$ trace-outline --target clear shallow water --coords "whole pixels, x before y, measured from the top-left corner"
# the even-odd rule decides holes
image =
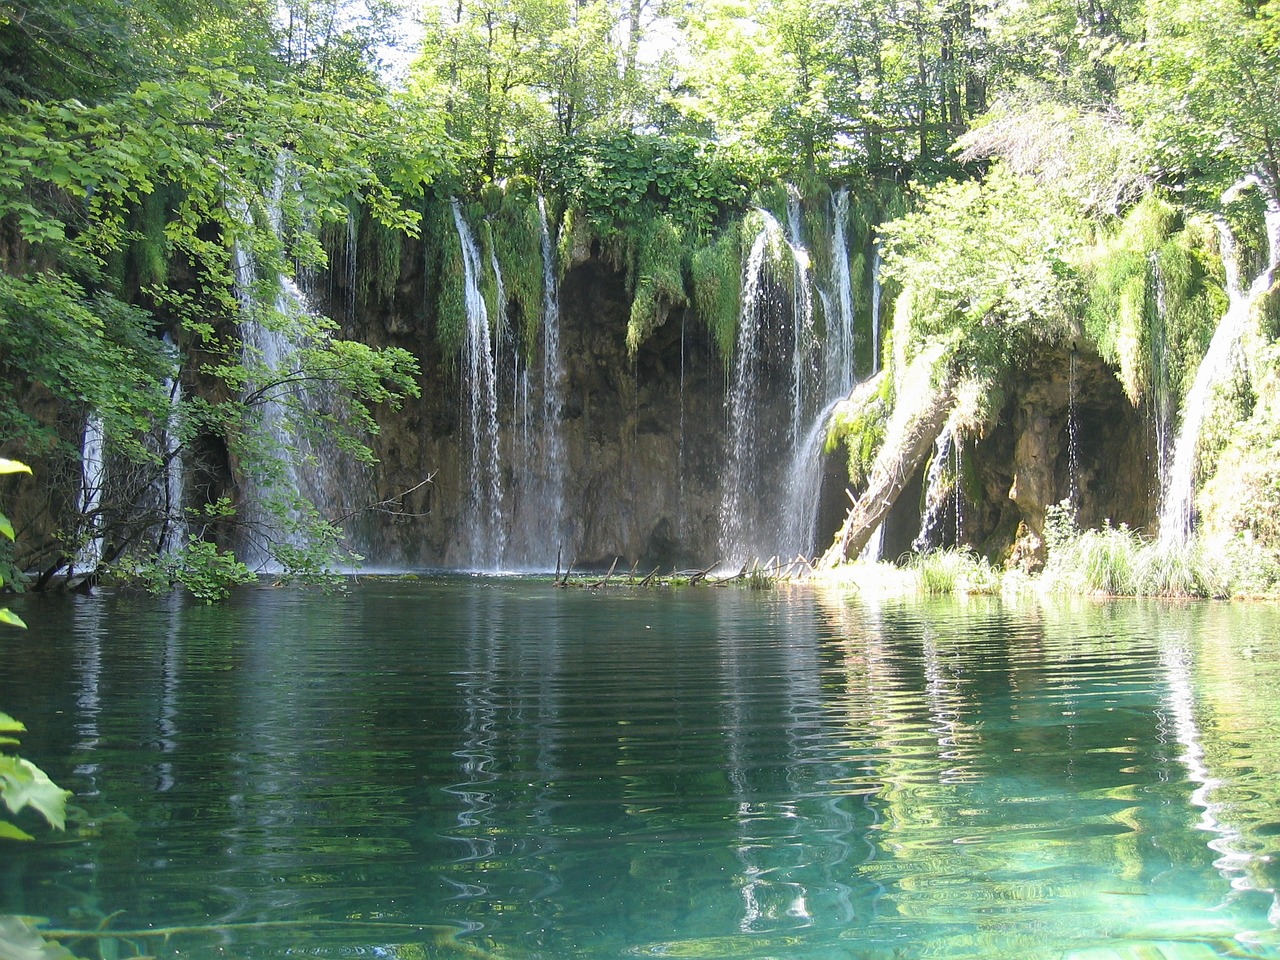
[[[67,835],[0,849],[0,913],[45,916],[54,927],[188,928],[167,938],[111,940],[107,953],[197,957],[800,958],[1176,958],[1280,955],[1271,910],[1280,854],[1280,610],[1268,606],[1112,604],[1006,606],[995,600],[869,605],[848,594],[704,588],[678,591],[558,590],[543,582],[459,579],[363,583],[340,595],[253,588],[216,607],[132,598],[16,599],[31,630],[6,632],[0,645],[0,707],[28,724],[22,751],[75,793],[79,811]]]

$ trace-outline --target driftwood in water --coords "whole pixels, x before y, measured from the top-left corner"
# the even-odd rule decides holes
[[[616,558],[604,577],[592,579],[583,576],[571,581],[572,562],[562,576],[558,569],[553,582],[558,587],[580,587],[593,590],[612,585],[642,588],[681,586],[725,586],[736,583],[745,583],[753,587],[767,586],[783,582],[801,580],[814,571],[814,561],[799,554],[795,559],[784,564],[776,555],[762,566],[759,559],[745,563],[734,573],[716,575],[712,573],[721,565],[721,561],[701,569],[680,571],[675,569],[663,576],[658,566],[641,579],[636,579],[637,568],[635,564],[628,575],[614,577],[619,562]]]
[[[953,381],[949,374],[941,384],[930,389],[900,390],[895,410],[886,429],[886,438],[873,463],[864,492],[855,499],[833,544],[823,557],[820,566],[830,569],[859,555],[914,473],[918,470],[945,424],[953,402]]]

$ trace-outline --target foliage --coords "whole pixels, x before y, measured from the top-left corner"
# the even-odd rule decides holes
[[[951,182],[926,192],[916,210],[882,227],[885,275],[903,285],[897,309],[907,324],[895,323],[894,339],[900,362],[909,360],[926,344],[947,342],[976,379],[998,382],[1030,339],[1054,342],[1070,335],[1078,282],[1074,261],[1080,241],[1077,222],[1053,195],[1029,178],[1018,176],[997,165],[984,181]]]
[[[1167,175],[1201,191],[1202,201],[1212,204],[1225,189],[1252,170],[1260,173],[1272,193],[1280,186],[1280,117],[1275,105],[1280,98],[1280,18],[1272,5],[1229,0],[1145,0],[1142,37],[1126,45],[1116,56],[1124,76],[1118,99],[1142,130]]]
[[[1280,394],[1276,391],[1280,378],[1280,351],[1273,345],[1257,354],[1255,374],[1258,400],[1250,415],[1229,427],[1226,444],[1204,486],[1199,502],[1203,519],[1203,535],[1215,553],[1230,555],[1250,562],[1234,564],[1238,577],[1247,578],[1247,589],[1255,593],[1280,580],[1274,573],[1280,568]]]
[[[65,805],[69,792],[57,787],[41,769],[29,761],[8,751],[20,743],[16,735],[25,731],[26,726],[0,711],[0,798],[11,814],[18,814],[28,807],[41,814],[52,827],[60,830],[65,828]],[[31,836],[9,821],[0,820],[0,840],[30,840]],[[0,457],[0,476],[30,471],[29,467],[17,461]],[[0,624],[25,628],[23,620],[6,608],[0,608]],[[0,535],[12,540],[13,531],[9,521],[0,513]]]
[[[418,101],[442,103],[447,115],[447,131],[481,180],[492,180],[506,173],[517,172],[517,162],[546,143],[569,141],[615,128],[628,104],[638,96],[637,77],[620,74],[616,11],[602,0],[515,0],[499,4],[490,0],[463,0],[449,8],[430,4],[425,8],[423,50],[411,74],[411,90]]]
[[[488,216],[496,255],[501,268],[508,297],[518,310],[526,353],[531,356],[544,315],[545,282],[540,215],[532,181],[514,177],[503,189],[498,207]]]
[[[675,92],[672,99],[683,122],[697,130],[711,130],[720,142],[759,155],[761,167],[771,176],[790,179],[818,177],[852,166],[874,170],[913,164],[918,174],[946,164],[945,146],[986,104],[980,62],[978,12],[974,3],[918,4],[909,10],[875,0],[829,0],[819,3],[783,0],[752,6],[720,0],[686,6],[686,33],[691,50],[685,88]]]
[[[1085,250],[1082,260],[1087,277],[1088,295],[1083,315],[1084,327],[1102,357],[1118,369],[1120,381],[1132,403],[1159,400],[1161,394],[1185,392],[1218,318],[1226,307],[1219,266],[1211,258],[1207,228],[1200,220],[1184,221],[1178,209],[1154,192],[1144,197],[1115,228],[1101,230],[1095,244]]]
[[[21,462],[5,458],[0,458],[0,476],[10,475],[18,473],[31,473],[30,467]],[[25,624],[18,615],[7,608],[0,608],[0,623],[18,627],[25,628]],[[0,512],[0,536],[9,541],[14,541],[15,532],[12,524],[4,514]],[[12,581],[17,571],[11,562],[5,561],[9,577]],[[6,581],[3,576],[0,576],[0,587],[3,587]]]
[[[722,150],[688,137],[662,137],[620,133],[552,144],[539,158],[542,177],[559,188],[566,205],[582,210],[598,232],[606,233],[613,228],[651,220],[653,209],[664,213],[691,235],[705,235],[723,215],[740,207],[747,194],[744,174]]]
[[[176,585],[185,588],[197,600],[208,603],[228,598],[232,587],[256,582],[257,576],[231,552],[219,550],[215,543],[190,536],[178,550],[150,555],[132,565],[126,564],[113,567],[110,573],[130,584],[139,584],[156,595],[170,592]],[[293,560],[289,567],[296,567],[296,558],[288,558]]]
[[[356,276],[356,298],[368,308],[378,303],[385,303],[393,298],[401,273],[402,265],[401,260],[404,236],[404,231],[380,222],[366,213],[360,218],[357,236],[357,262],[360,268]]]
[[[866,480],[884,440],[892,410],[892,379],[883,373],[857,386],[849,399],[838,405],[832,415],[825,445],[826,452],[830,453],[841,443],[845,444],[848,454],[848,472],[850,484],[856,487]]]
[[[1016,173],[1034,178],[1043,184],[1066,195],[1083,210],[1095,216],[1116,216],[1154,187],[1147,145],[1140,135],[1117,111],[1063,102],[1057,88],[1015,92],[999,101],[976,125],[956,142],[961,162],[997,157]]]
[[[91,411],[104,422],[120,498],[102,512],[126,525],[109,534],[119,552],[137,544],[154,520],[137,512],[132,493],[163,472],[166,458],[155,441],[161,429],[189,444],[199,436],[219,436],[248,469],[262,448],[245,428],[263,403],[279,401],[300,434],[329,434],[348,450],[362,450],[358,436],[375,428],[368,407],[417,390],[415,360],[405,352],[381,351],[335,339],[331,322],[302,310],[280,310],[281,277],[324,262],[317,230],[327,222],[346,222],[351,197],[360,197],[374,218],[399,230],[416,230],[416,216],[399,198],[447,165],[433,114],[388,96],[354,99],[323,91],[317,83],[248,57],[234,65],[202,59],[207,32],[182,64],[160,64],[143,79],[123,77],[99,99],[28,102],[0,117],[0,220],[4,233],[5,268],[0,274],[0,427],[30,454],[75,457],[76,439],[33,417],[19,394],[40,389],[81,417]],[[173,353],[160,342],[163,329],[195,360],[187,374],[213,384],[218,403],[202,400],[171,409],[171,386],[177,374]],[[301,345],[285,370],[239,342],[237,321],[292,336]],[[325,412],[303,411],[297,384],[331,384],[336,400]]]
[[[1184,544],[1145,540],[1125,525],[1113,526],[1108,520],[1100,529],[1078,530],[1070,506],[1065,501],[1046,510],[1045,538],[1049,558],[1041,577],[1041,584],[1059,592],[1101,595],[1176,598],[1211,598],[1227,596],[1228,582],[1218,566],[1218,559],[1208,555],[1199,541],[1192,540]]]
[[[467,298],[462,244],[450,211],[446,205],[437,204],[432,212],[431,223],[435,241],[434,248],[438,258],[438,292],[436,304],[436,337],[444,355],[456,361],[467,336]]]
[[[1125,525],[1114,526],[1108,521],[1100,529],[1083,531],[1076,538],[1060,545],[1049,557],[1041,579],[1055,589],[1069,593],[1114,596],[1136,596],[1135,569],[1142,543],[1137,534]]]

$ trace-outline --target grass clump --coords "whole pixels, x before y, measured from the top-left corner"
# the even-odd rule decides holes
[[[1139,596],[1171,598],[1224,598],[1229,594],[1226,579],[1207,558],[1199,542],[1193,540],[1183,544],[1155,542],[1145,545],[1137,555],[1133,571],[1134,593]]]
[[[935,596],[960,593],[965,594],[994,594],[1000,592],[1002,579],[1001,573],[990,565],[987,559],[966,548],[948,548],[915,555],[909,564],[917,579],[920,592],[930,596]]]

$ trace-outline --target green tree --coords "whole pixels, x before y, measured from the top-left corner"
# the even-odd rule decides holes
[[[159,336],[169,332],[191,362],[191,375],[214,387],[184,406],[175,429],[187,442],[200,435],[221,437],[244,467],[267,460],[247,429],[255,406],[288,394],[291,383],[324,381],[337,387],[340,404],[322,417],[304,416],[286,400],[281,407],[305,432],[333,434],[358,455],[368,456],[358,436],[376,428],[368,407],[417,391],[415,360],[402,350],[378,350],[334,338],[332,323],[303,311],[276,310],[279,278],[324,261],[316,227],[346,217],[355,197],[382,223],[415,231],[417,214],[401,200],[449,165],[440,118],[428,105],[388,96],[354,97],[318,88],[314,77],[266,54],[260,35],[249,31],[238,51],[232,42],[234,19],[213,17],[170,41],[190,58],[177,70],[165,54],[147,61],[143,77],[119,75],[97,98],[31,101],[0,115],[0,233],[4,237],[0,292],[0,410],[6,432],[28,453],[48,454],[57,434],[18,400],[33,388],[44,390],[74,416],[92,411],[103,419],[114,457],[123,457],[143,486],[168,457],[149,438],[172,419],[168,385],[176,369]],[[238,332],[246,302],[256,304],[253,320],[302,344],[283,370],[243,347]],[[128,501],[115,514],[128,520],[115,539],[121,550],[139,545],[151,523]],[[252,251],[252,276],[236,276],[237,251]],[[62,564],[75,543],[64,543],[48,559]],[[274,36],[269,20],[258,21],[267,37]]]
[[[1223,190],[1250,172],[1259,176],[1273,199],[1280,188],[1280,13],[1273,4],[1231,0],[1148,0],[1143,9],[1144,38],[1125,47],[1118,57],[1127,74],[1120,100],[1154,145],[1169,178],[1210,190],[1212,204]]]

